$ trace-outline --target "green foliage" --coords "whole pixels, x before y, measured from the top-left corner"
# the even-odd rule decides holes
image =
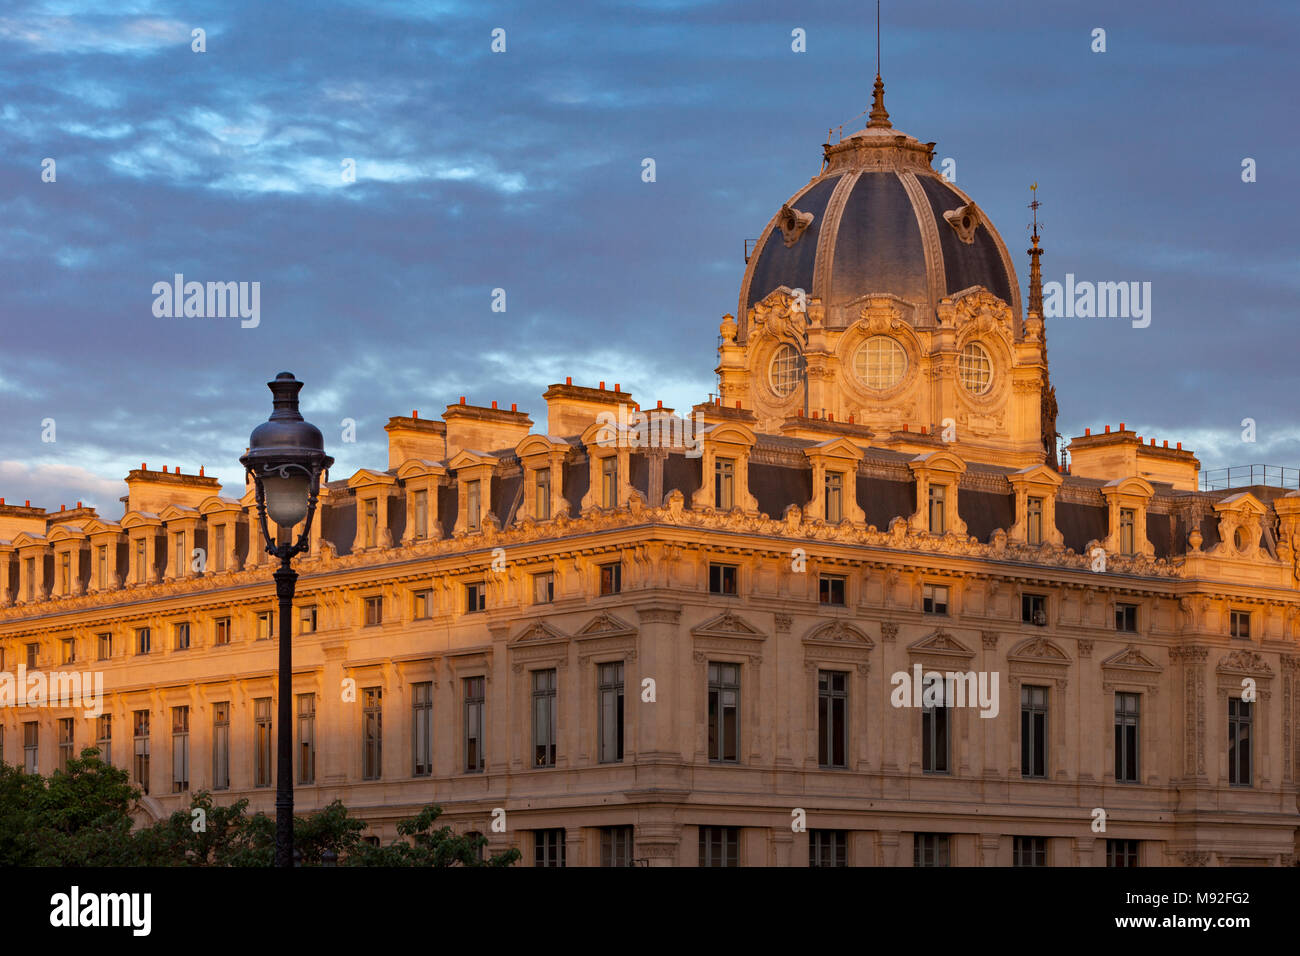
[[[94,748],[88,748],[48,778],[0,763],[0,866],[271,866],[274,858],[274,818],[263,813],[248,814],[247,799],[220,806],[206,790],[193,794],[190,807],[148,827],[133,830],[130,812],[140,797],[125,771],[103,764]],[[521,858],[516,848],[486,860],[478,859],[486,838],[454,835],[448,826],[434,827],[442,808],[431,804],[398,825],[399,838],[387,846],[372,846],[362,839],[365,821],[352,817],[340,799],[325,808],[295,819],[294,840],[304,866],[321,866],[327,850],[333,853],[339,865],[411,867],[509,866]]]

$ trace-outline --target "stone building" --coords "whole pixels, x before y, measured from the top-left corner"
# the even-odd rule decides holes
[[[546,428],[513,409],[451,404],[439,419],[392,417],[387,463],[327,482],[298,585],[293,685],[296,804],[304,812],[340,797],[387,841],[396,821],[435,801],[456,829],[477,831],[539,865],[1290,865],[1296,859],[1300,492],[1265,486],[1200,492],[1195,455],[1120,426],[1074,438],[1059,467],[1035,235],[1027,306],[1005,244],[978,205],[932,169],[933,148],[892,128],[879,82],[868,128],[826,146],[823,172],[781,206],[748,258],[737,316],[722,320],[718,397],[680,416],[662,407],[644,410],[622,389],[558,384],[546,391]],[[272,811],[276,610],[268,560],[255,545],[250,488],[225,495],[214,478],[142,467],[129,473],[123,515],[0,504],[0,671],[77,672],[102,674],[104,711],[4,700],[2,758],[47,773],[83,746],[97,745],[144,787],[142,820],[170,813],[201,788]]]

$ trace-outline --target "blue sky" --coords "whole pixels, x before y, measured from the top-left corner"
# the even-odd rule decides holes
[[[687,408],[712,390],[718,320],[736,309],[744,243],[818,169],[827,127],[860,128],[874,73],[874,12],[865,3],[654,0],[606,2],[103,2],[16,0],[0,7],[0,496],[52,508],[81,499],[116,518],[126,470],[142,463],[205,469],[241,489],[238,455],[270,407],[265,381],[287,367],[305,381],[304,412],[324,430],[338,476],[386,462],[384,423],[395,413],[435,417],[452,401],[516,403],[542,425],[547,384],[618,382],[642,401]],[[1119,422],[1198,451],[1206,468],[1255,462],[1300,466],[1300,426],[1291,410],[1300,286],[1294,106],[1300,14],[1294,4],[957,2],[887,0],[883,8],[885,99],[895,125],[957,161],[957,183],[991,215],[1026,278],[1027,185],[1037,180],[1043,204],[1044,278],[1152,282],[1152,325],[1137,330],[1124,320],[1058,319],[1048,329],[1062,433]],[[197,280],[261,282],[261,325],[246,330],[237,319],[156,318],[151,287],[178,273]],[[356,444],[339,442],[344,417],[357,421]],[[807,53],[791,52],[792,29],[806,30]],[[642,158],[656,159],[657,182],[641,181]],[[1256,160],[1258,182],[1241,182],[1243,158]],[[1106,29],[1106,53],[1090,51],[1093,28]],[[506,30],[506,53],[491,53],[491,31]],[[491,311],[492,289],[506,289],[507,312]],[[1242,442],[1242,418],[1257,421],[1256,443]],[[42,159],[56,160],[57,181],[41,182]],[[206,53],[191,51],[192,29],[206,30]],[[343,183],[341,162],[356,160],[356,183]],[[42,442],[43,420],[54,419],[56,441]]]

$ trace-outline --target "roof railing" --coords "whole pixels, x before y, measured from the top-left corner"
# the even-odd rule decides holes
[[[1200,474],[1200,491],[1212,491],[1253,486],[1300,489],[1300,468],[1291,468],[1280,466],[1261,464],[1251,464],[1204,471]]]

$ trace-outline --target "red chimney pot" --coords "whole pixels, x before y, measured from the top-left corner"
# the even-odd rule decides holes
[[[572,384],[572,377],[570,376],[566,376],[565,384],[571,386]]]

